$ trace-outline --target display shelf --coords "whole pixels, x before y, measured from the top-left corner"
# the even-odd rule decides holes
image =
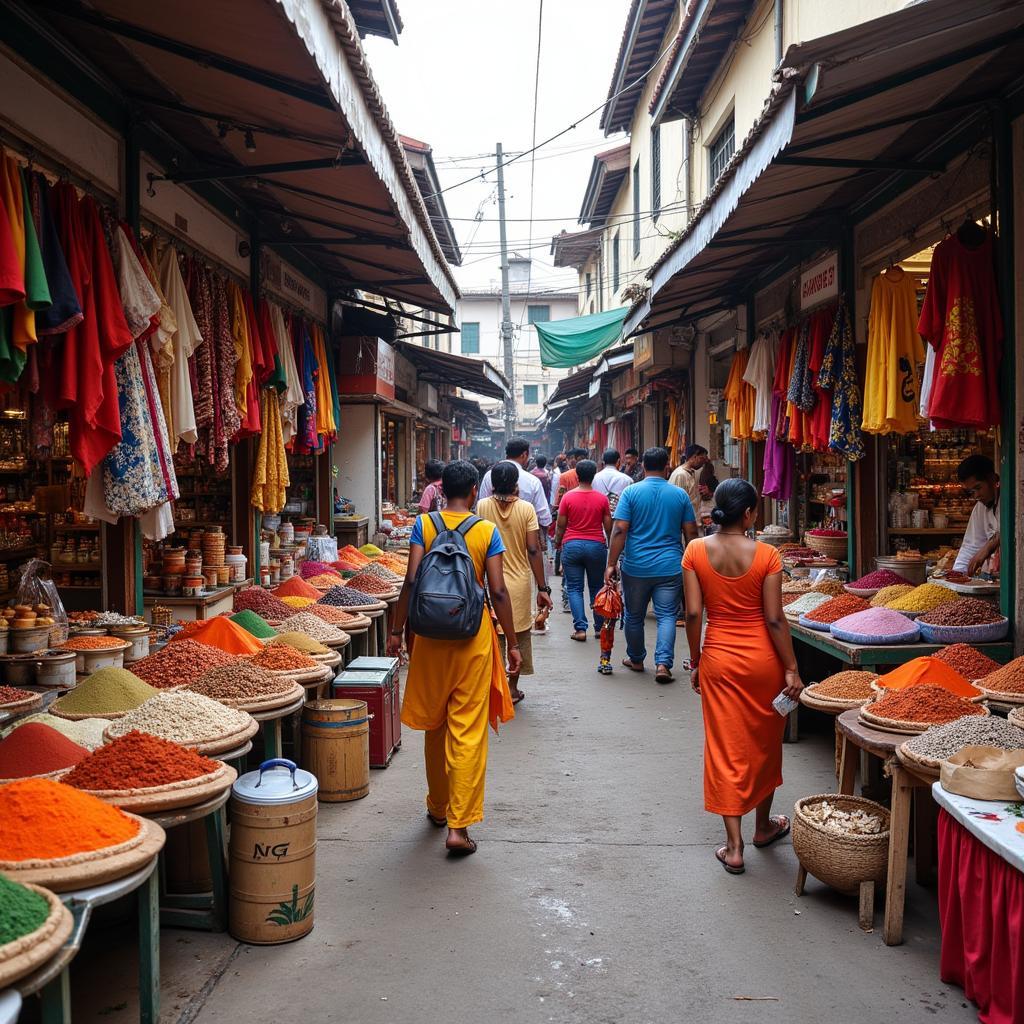
[[[945,528],[904,528],[888,527],[889,534],[906,535],[959,535],[964,533],[966,529],[966,525],[955,526],[957,527]]]
[[[80,573],[102,573],[102,566],[97,564],[87,563],[51,562],[53,571],[62,574],[66,573],[72,575]]]
[[[34,546],[30,548],[14,549],[0,551],[0,560],[7,560],[21,558],[28,558],[35,557],[37,550]]]
[[[100,524],[55,524],[54,527],[55,532],[98,532],[100,528]]]

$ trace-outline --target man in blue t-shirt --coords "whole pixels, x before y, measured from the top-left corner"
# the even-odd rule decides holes
[[[646,654],[644,626],[648,605],[652,602],[657,622],[657,637],[655,655],[657,683],[672,682],[677,615],[682,589],[682,555],[684,544],[697,537],[696,518],[692,503],[684,491],[669,484],[665,476],[668,463],[668,453],[664,448],[651,447],[643,455],[644,479],[627,487],[622,493],[616,508],[605,576],[606,584],[614,579],[620,556],[624,610],[623,623],[627,649],[626,667],[638,672],[643,671]]]

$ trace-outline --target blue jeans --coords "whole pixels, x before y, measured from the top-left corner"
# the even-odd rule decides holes
[[[627,658],[636,663],[642,663],[646,657],[644,625],[648,604],[652,602],[657,622],[657,634],[654,663],[671,668],[673,664],[676,633],[676,621],[682,590],[682,573],[667,576],[651,577],[630,576],[623,571],[621,575],[624,606],[623,626],[626,642]]]
[[[602,585],[607,559],[607,549],[604,543],[591,540],[570,540],[562,546],[562,563],[565,587],[567,591],[575,631],[587,632],[588,623],[584,598],[584,576],[589,587],[590,607]],[[602,617],[594,613],[595,632],[600,631],[603,621]]]

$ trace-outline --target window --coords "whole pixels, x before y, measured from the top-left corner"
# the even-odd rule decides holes
[[[585,296],[589,299],[592,289],[592,272],[586,272],[585,277]]]
[[[653,219],[657,219],[661,205],[661,158],[660,125],[655,125],[651,130],[651,207]]]
[[[613,295],[618,292],[620,280],[620,233],[616,232],[612,244],[612,291]]]
[[[542,386],[542,393],[545,401],[549,396],[549,384],[545,382]]]
[[[633,234],[633,259],[639,257],[641,245],[640,234],[640,163],[638,159],[633,168],[633,192],[632,196],[633,202],[632,216]]]
[[[538,384],[523,385],[523,401],[525,406],[534,406],[538,404]]]
[[[479,354],[480,350],[480,322],[463,322],[461,330],[461,354]]]
[[[719,178],[735,152],[735,128],[734,115],[730,115],[728,120],[708,148],[709,160],[709,183],[712,187]]]
[[[550,321],[550,305],[527,305],[527,320],[529,324],[542,323]]]

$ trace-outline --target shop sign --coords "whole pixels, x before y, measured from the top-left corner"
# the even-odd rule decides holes
[[[323,290],[278,257],[264,249],[262,253],[262,283],[281,298],[301,308],[314,317],[322,322],[326,320],[326,297]]]
[[[379,338],[363,336],[347,336],[340,339],[338,363],[338,380],[339,394],[344,397],[365,396],[391,401],[395,399],[395,351],[388,343]]]
[[[419,382],[417,389],[417,405],[421,410],[436,413],[438,410],[438,393],[436,387],[429,383],[425,382]]]
[[[654,364],[654,333],[646,333],[638,336],[634,340],[634,352],[633,368],[638,371]]]
[[[637,371],[635,367],[631,367],[613,379],[611,385],[611,395],[613,399],[621,398],[623,395],[632,390],[637,386]]]
[[[833,252],[800,274],[800,309],[803,311],[838,297],[838,252]]]
[[[628,409],[640,404],[648,398],[652,393],[652,385],[649,383],[625,395],[624,402],[624,406]]]
[[[416,371],[414,365],[403,356],[397,355],[395,359],[394,381],[397,388],[404,392],[406,396],[412,396],[416,394]]]
[[[690,353],[693,348],[693,338],[687,336],[682,328],[668,328],[638,336],[634,339],[633,360],[633,369],[637,371],[646,371],[688,366]]]

